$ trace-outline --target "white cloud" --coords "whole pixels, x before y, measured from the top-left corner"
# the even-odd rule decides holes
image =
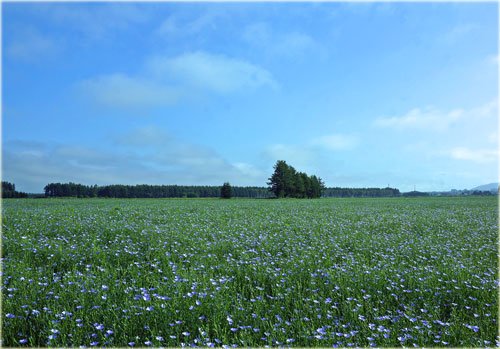
[[[240,91],[248,92],[263,87],[278,88],[278,84],[274,79],[269,71],[246,61],[199,51],[192,53],[187,53],[172,57],[166,56],[153,56],[145,62],[143,72],[135,76],[119,73],[93,77],[77,83],[79,90],[96,102],[103,105],[122,108],[160,106],[172,105],[196,93],[211,93],[228,94]]]
[[[130,107],[139,107],[165,105],[172,105],[180,99],[181,95],[180,91],[170,87],[148,79],[131,77],[123,74],[112,74],[91,78],[83,81],[78,84],[80,90],[97,102],[106,106],[127,108]]]
[[[256,45],[261,45],[268,42],[271,37],[271,31],[269,27],[270,26],[263,22],[258,22],[249,25],[244,29],[242,38],[249,43]]]
[[[333,134],[324,136],[319,137],[311,141],[311,144],[322,147],[328,150],[334,150],[332,151],[340,150],[344,150],[351,149],[357,146],[360,140],[356,137],[351,135]]]
[[[215,29],[217,17],[222,14],[219,12],[206,12],[193,19],[180,19],[178,14],[171,15],[164,19],[154,33],[161,37],[194,35],[206,30]]]
[[[494,144],[498,144],[498,135],[497,131],[491,131],[487,136],[488,143],[489,142]]]
[[[17,28],[16,32],[11,36],[7,36],[5,40],[7,44],[6,51],[7,55],[12,58],[30,62],[35,62],[41,59],[52,55],[58,51],[59,47],[54,39],[48,36],[43,34],[33,27],[27,26],[28,27]]]
[[[276,49],[277,51],[287,55],[294,56],[298,54],[306,53],[309,51],[314,49],[317,44],[315,40],[310,36],[306,34],[298,32],[292,32],[287,34],[282,37],[279,44]]]
[[[486,103],[476,108],[471,109],[468,113],[469,117],[477,120],[480,121],[480,119],[489,119],[496,118],[498,115],[498,104],[497,100],[493,100],[491,101]]]
[[[320,158],[331,153],[332,151],[336,152],[349,150],[357,147],[360,142],[358,136],[336,133],[338,134],[330,134],[311,139],[310,140],[298,145],[282,144],[273,144],[267,147],[264,151],[265,157],[272,160],[285,160],[296,165],[300,168],[311,168],[318,163]]]
[[[156,34],[160,36],[167,36],[167,37],[175,34],[180,31],[176,20],[174,16],[170,16],[163,20],[162,22],[158,28],[156,30]]]
[[[156,76],[161,76],[164,78],[173,78],[182,84],[208,90],[219,93],[228,93],[249,88],[254,89],[262,86],[266,86],[276,88],[277,84],[269,71],[245,61],[228,57],[223,55],[217,55],[199,51],[186,53],[172,58],[169,57],[157,56],[150,59],[147,64],[148,69]]]
[[[470,149],[466,147],[458,147],[451,149],[450,154],[453,159],[469,161],[479,163],[494,163],[498,161],[499,154],[498,149]]]
[[[446,44],[451,45],[456,43],[465,38],[470,34],[474,32],[478,27],[478,25],[473,23],[462,23],[451,28],[436,39],[439,44]]]
[[[136,129],[132,131],[125,134],[120,135],[115,138],[115,143],[119,145],[135,147],[159,147],[164,146],[171,142],[173,138],[170,134],[161,129],[154,126],[145,126]]]
[[[228,180],[232,185],[243,186],[252,185],[265,186],[267,176],[258,168],[245,162],[230,163],[214,150],[206,146],[194,144],[170,137],[166,139],[158,139],[138,145],[141,137],[169,135],[166,131],[152,132],[152,128],[141,128],[115,138],[126,143],[115,142],[113,147],[94,148],[79,145],[32,142],[6,141],[3,148],[3,162],[8,165],[3,167],[3,178],[14,181],[19,190],[30,192],[42,192],[45,185],[50,182],[73,182],[85,184],[142,184],[219,185]],[[127,141],[135,147],[127,147]]]
[[[296,59],[303,55],[309,55],[313,53],[316,55],[324,55],[324,51],[321,45],[309,35],[303,32],[296,31],[281,33],[271,29],[271,26],[264,22],[257,22],[247,26],[243,32],[242,37],[245,41],[261,50],[265,53],[269,53],[272,55]]]
[[[58,3],[56,4],[37,4],[37,11],[47,17],[51,18],[53,22],[60,25],[68,30],[79,33],[82,42],[86,42],[107,39],[111,39],[124,30],[132,28],[138,24],[146,22],[155,10],[154,6],[147,6],[130,3],[103,3],[84,5],[76,3],[64,4]]]
[[[239,162],[231,164],[243,174],[241,175],[248,176],[254,178],[265,178],[266,174],[260,169],[251,164],[246,163],[242,162]]]
[[[497,65],[499,64],[500,60],[500,54],[496,53],[497,54],[493,54],[486,57],[486,62],[490,64]]]
[[[468,109],[454,109],[450,111],[441,111],[435,108],[430,108],[424,111],[418,108],[411,110],[402,116],[384,117],[378,118],[373,121],[373,125],[382,128],[393,129],[401,131],[406,131],[404,135],[408,140],[415,141],[411,139],[417,137],[422,141],[422,137],[427,137],[435,143],[443,146],[447,144],[459,142],[470,147],[479,147],[484,146],[485,141],[491,142],[495,140],[495,136],[498,126],[498,101],[495,99],[476,107]],[[442,135],[438,139],[433,132],[438,132]],[[421,133],[413,132],[420,130],[426,133]]]
[[[460,109],[456,109],[449,112],[443,112],[433,108],[425,110],[417,108],[411,110],[403,116],[384,117],[378,118],[373,122],[375,126],[400,129],[421,129],[443,131],[449,128],[453,124],[460,120],[464,116],[464,111]]]
[[[401,146],[397,147],[395,154],[401,150],[410,158],[423,165],[435,163],[433,166],[437,168],[445,166],[453,169],[472,164],[476,166],[481,165],[482,173],[495,171],[498,160],[498,138],[497,134],[498,126],[498,103],[495,99],[478,106],[466,109],[456,109],[449,111],[440,111],[435,109],[425,112],[415,109],[400,117],[382,118],[375,120],[374,125],[402,131],[388,135],[388,142],[397,139]],[[387,145],[387,151],[394,152]]]
[[[296,166],[299,168],[304,168],[309,166],[316,158],[316,153],[309,147],[304,147],[292,145],[278,144],[274,144],[267,147],[264,151],[264,155],[268,158],[274,161],[279,160],[285,160],[294,166]]]

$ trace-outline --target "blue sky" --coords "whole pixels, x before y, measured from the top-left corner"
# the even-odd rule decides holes
[[[461,189],[498,181],[498,3],[102,3],[2,3],[2,89],[2,178],[15,183],[18,190],[41,193],[48,182],[74,182],[86,184],[170,184],[221,185],[225,180],[234,185],[265,186],[276,160],[284,159],[298,170],[321,176],[328,186],[355,187],[396,187],[403,191]]]

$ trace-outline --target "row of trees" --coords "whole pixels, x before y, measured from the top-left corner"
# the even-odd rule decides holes
[[[51,197],[99,197],[132,198],[193,198],[200,197],[204,198],[215,197],[229,198],[234,197],[250,198],[289,197],[386,197],[413,196],[423,196],[434,195],[423,192],[417,192],[401,193],[397,188],[342,188],[338,187],[324,188],[321,179],[314,176],[308,176],[304,173],[298,172],[284,162],[278,161],[275,167],[275,171],[270,179],[269,187],[233,187],[227,182],[221,186],[189,186],[167,185],[114,185],[100,186],[94,185],[90,186],[73,183],[51,183],[45,186],[43,194],[30,194],[16,191],[15,184],[2,180],[2,198]],[[468,191],[466,195],[493,195],[489,192]],[[445,195],[451,195],[447,191]]]
[[[335,187],[333,188],[326,188],[324,191],[323,196],[328,197],[396,197],[401,196],[400,190],[393,188],[388,187],[386,188],[345,188]]]
[[[221,197],[221,186],[190,186],[168,185],[125,185],[89,186],[69,182],[71,183],[49,183],[44,187],[45,196],[50,197],[102,197],[125,198],[192,198],[198,197],[202,198],[217,197]],[[236,197],[261,198],[266,198],[272,196],[265,187],[233,187],[229,186],[231,190],[231,196]]]
[[[28,197],[28,194],[23,192],[17,192],[15,188],[15,184],[6,181],[2,181],[2,185],[1,194],[2,198],[23,198]]]
[[[289,165],[283,160],[278,160],[274,167],[274,172],[270,178],[268,183],[270,191],[278,198],[282,198],[286,197],[291,198],[321,198],[322,192],[325,188],[321,178],[314,176],[316,175],[309,176],[305,173],[296,171],[293,167]]]

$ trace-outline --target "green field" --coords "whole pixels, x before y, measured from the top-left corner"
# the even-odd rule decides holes
[[[76,346],[166,346],[329,346],[428,346],[500,346],[498,334],[498,204],[496,196],[455,198],[327,199],[303,200],[139,199],[4,199],[2,210],[2,346]]]

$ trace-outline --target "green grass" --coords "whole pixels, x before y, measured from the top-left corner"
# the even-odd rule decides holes
[[[2,242],[2,345],[7,346],[179,346],[183,345],[210,346],[391,346],[494,346],[498,340],[498,202],[490,196],[456,198],[324,199],[310,200],[126,199],[77,199],[4,200],[2,210],[3,237]]]

